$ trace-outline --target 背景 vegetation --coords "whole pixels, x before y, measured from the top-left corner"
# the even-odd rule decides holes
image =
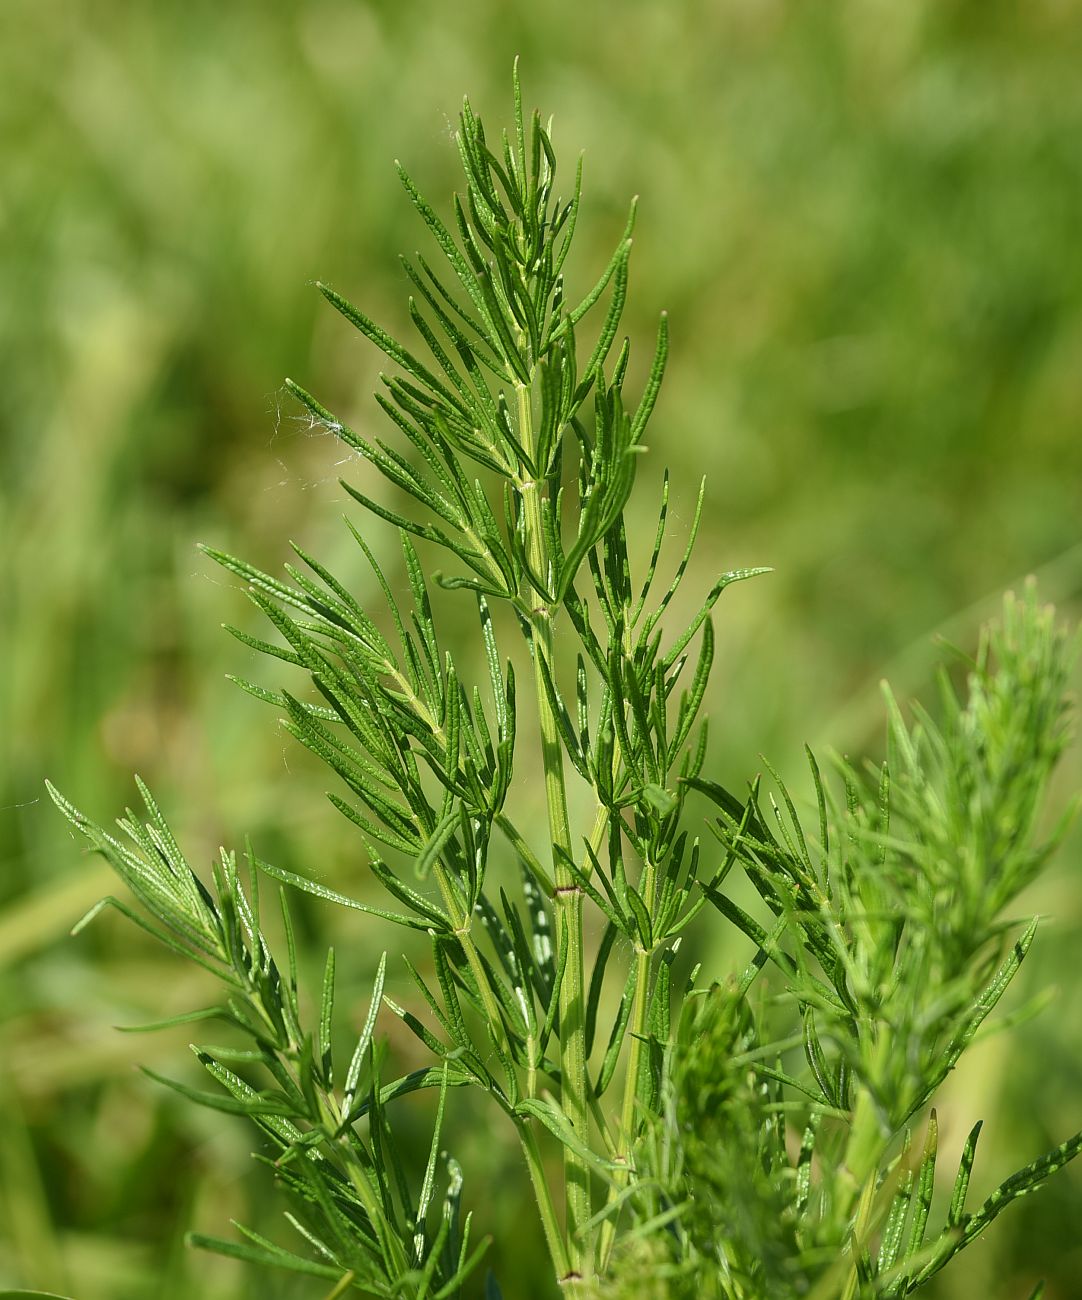
[[[904,712],[888,693],[889,755],[880,766],[808,759],[809,817],[775,775],[738,796],[710,778],[703,708],[714,651],[713,609],[729,585],[764,570],[732,570],[690,604],[683,588],[700,513],[673,551],[665,482],[652,543],[638,547],[623,520],[668,353],[663,317],[650,364],[636,371],[621,332],[634,212],[607,267],[583,298],[565,292],[564,271],[579,214],[581,167],[561,199],[550,132],[523,113],[517,82],[514,129],[493,143],[466,104],[457,137],[467,184],[448,225],[401,174],[442,258],[404,259],[418,344],[407,348],[326,285],[324,296],[394,363],[378,401],[396,429],[386,440],[352,430],[298,384],[288,385],[309,415],[380,472],[406,505],[345,485],[365,513],[352,530],[386,599],[376,612],[301,547],[285,582],[214,550],[273,625],[273,642],[236,632],[243,643],[299,671],[288,688],[239,683],[283,712],[288,730],[343,781],[332,801],[354,824],[389,903],[378,909],[258,857],[224,850],[208,885],[190,868],[149,791],[115,838],[53,795],[144,905],[107,900],[221,981],[223,1001],[181,1018],[226,1022],[230,1043],[196,1047],[212,1088],[170,1083],[186,1097],[254,1120],[298,1234],[287,1248],[257,1234],[201,1242],[241,1258],[323,1277],[332,1294],[456,1296],[485,1251],[471,1231],[469,1174],[453,1161],[455,1088],[482,1092],[517,1135],[554,1274],[575,1293],[744,1296],[902,1296],[920,1288],[1012,1202],[1078,1153],[1076,1135],[967,1207],[980,1124],[970,1134],[945,1212],[933,1217],[937,1135],[934,1096],[1020,969],[1037,929],[1005,914],[1057,843],[1040,835],[1042,797],[1067,735],[1068,639],[1031,588],[1007,602],[958,682],[944,670],[938,713]],[[328,950],[321,991],[301,990],[288,899],[291,888],[395,922],[430,939],[430,966],[408,968],[417,996],[407,1004],[388,995],[381,961],[361,1033],[346,1045],[335,1012],[335,953]],[[755,956],[726,983],[701,982],[680,952],[689,925],[714,910],[752,942]],[[465,681],[440,632],[433,585],[474,604],[487,672],[482,682]],[[540,748],[548,821],[544,842],[519,814],[512,779],[520,721]],[[414,1170],[398,1151],[395,1115],[423,1088],[440,1097],[427,1162]],[[398,1075],[377,1031],[385,1015],[397,1016],[429,1054],[425,1067]],[[370,541],[371,520],[398,530],[409,592],[396,592]],[[277,958],[267,934],[270,881],[284,934]],[[520,635],[529,685],[515,680]]]

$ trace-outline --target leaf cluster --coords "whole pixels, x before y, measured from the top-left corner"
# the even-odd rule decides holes
[[[283,968],[271,953],[260,912],[260,863],[248,849],[248,892],[242,886],[236,855],[222,850],[209,889],[189,866],[151,793],[138,781],[147,821],[129,810],[116,837],[89,820],[50,786],[50,793],[68,819],[110,863],[150,917],[115,898],[103,899],[75,929],[79,929],[108,905],[116,908],[170,949],[216,975],[224,995],[221,1003],[140,1028],[149,1031],[177,1024],[215,1021],[230,1028],[235,1044],[193,1046],[193,1053],[216,1087],[208,1090],[145,1072],[192,1102],[229,1114],[248,1117],[261,1136],[257,1159],[271,1170],[292,1207],[286,1217],[298,1236],[299,1251],[285,1248],[238,1224],[240,1243],[197,1235],[194,1243],[252,1263],[283,1268],[333,1281],[336,1295],[351,1287],[375,1296],[399,1296],[405,1284],[419,1300],[452,1300],[481,1257],[485,1243],[470,1251],[470,1218],[460,1221],[461,1170],[448,1158],[446,1190],[440,1204],[435,1199],[446,1090],[459,1081],[445,1068],[429,1068],[384,1083],[380,1075],[384,1055],[373,1035],[384,996],[385,958],[380,962],[368,1011],[347,1060],[335,1059],[335,953],[328,949],[316,1027],[305,1027],[298,983],[296,944],[285,890],[278,893],[288,955]],[[423,1086],[438,1086],[440,1099],[427,1165],[418,1189],[405,1168],[387,1118],[387,1105],[395,1098]]]
[[[784,784],[764,800],[757,780],[745,805],[707,781],[694,782],[720,809],[714,828],[730,867],[741,866],[771,918],[761,924],[723,889],[724,875],[705,887],[712,903],[755,943],[756,954],[743,979],[693,997],[665,1064],[662,1108],[647,1126],[641,1149],[643,1222],[670,1225],[656,1269],[673,1278],[673,1295],[691,1295],[900,1297],[920,1288],[1014,1200],[1033,1190],[1082,1150],[1079,1133],[1006,1180],[974,1211],[965,1207],[981,1124],[977,1122],[965,1145],[943,1227],[928,1230],[939,1136],[934,1109],[918,1151],[918,1117],[1006,992],[1033,943],[1038,921],[1006,922],[999,918],[1063,835],[1063,820],[1047,840],[1035,837],[1036,817],[1053,766],[1068,738],[1065,690],[1071,655],[1066,637],[1029,585],[1021,598],[1006,597],[1001,621],[985,630],[961,700],[945,671],[940,679],[941,723],[917,706],[910,725],[888,690],[889,762],[859,773],[841,759],[834,762],[844,798],[835,801],[809,751],[816,814],[807,828]],[[772,989],[768,1005],[753,1006],[750,995],[759,977]],[[786,1137],[804,1114],[804,1129],[795,1158]],[[645,1266],[632,1250],[625,1265],[630,1276]]]

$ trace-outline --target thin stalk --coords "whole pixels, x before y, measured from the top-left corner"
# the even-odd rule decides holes
[[[551,608],[535,599],[530,614],[531,640],[555,886],[556,935],[565,937],[567,956],[559,996],[560,1028],[561,1106],[569,1123],[585,1143],[589,1139],[589,1112],[586,1075],[583,934],[583,895],[568,867],[571,851],[562,744],[544,680],[544,667],[555,681],[552,644]],[[584,1253],[581,1233],[591,1217],[590,1174],[585,1159],[564,1147],[568,1281],[582,1275]],[[547,586],[552,567],[542,522],[540,485],[531,478],[520,485],[528,563]],[[529,391],[525,385],[518,385],[519,436],[524,446],[532,446],[533,438]]]
[[[348,1179],[356,1192],[380,1244],[381,1252],[392,1275],[402,1275],[409,1266],[401,1241],[393,1232],[389,1232],[385,1214],[367,1173],[350,1149],[345,1148],[347,1157],[344,1162]]]
[[[589,845],[595,858],[599,856],[608,830],[610,813],[604,805],[599,804],[595,814],[595,820],[589,838]],[[588,854],[586,859],[582,864],[583,873],[589,876],[593,868],[593,859]]]
[[[471,971],[477,984],[483,1007],[493,1035],[500,1041],[504,1035],[503,1024],[497,1003],[471,932],[470,917],[465,915],[453,884],[442,864],[437,864],[434,873],[454,928],[454,934],[461,944]]]
[[[536,1136],[529,1121],[518,1124],[519,1135],[535,1195],[548,1249],[556,1276],[562,1279],[571,1272],[567,1249],[558,1221]]]
[[[635,962],[635,983],[629,1032],[629,1045],[627,1069],[625,1075],[616,1161],[620,1167],[615,1171],[608,1199],[611,1205],[629,1183],[632,1174],[631,1151],[635,1135],[636,1103],[648,1022],[653,950],[636,947]],[[602,1225],[598,1255],[600,1272],[605,1270],[615,1239],[615,1219],[610,1214]],[[646,906],[652,917],[656,881],[656,866],[647,862],[643,873],[642,894]]]
[[[348,1271],[343,1276],[324,1300],[337,1300],[349,1290],[356,1279],[356,1274],[352,1271]]]
[[[647,1028],[649,1008],[653,950],[636,947],[636,982],[632,1011],[628,1066],[624,1084],[623,1102],[621,1112],[621,1140],[625,1163],[630,1169],[630,1149],[634,1138],[635,1112],[639,1074]],[[644,872],[641,893],[652,918],[656,873],[655,864],[647,863]]]

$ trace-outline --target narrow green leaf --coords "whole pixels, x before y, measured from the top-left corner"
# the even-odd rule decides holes
[[[434,1191],[436,1162],[440,1147],[440,1139],[445,1111],[447,1090],[447,1073],[445,1065],[428,1159],[418,1199],[415,1218],[417,1229],[414,1238],[415,1260],[419,1265],[425,1257],[425,1222]]]
[[[910,1109],[910,1115],[919,1110],[955,1065],[983,1022],[995,1007],[1017,973],[1031,946],[1038,927],[1039,917],[1034,917],[1022,935],[1012,946],[1008,954],[966,1015],[944,1050],[934,1077]]]
[[[1082,1130],[1004,1181],[973,1214],[965,1218],[962,1244],[967,1244],[981,1234],[995,1218],[1015,1200],[1039,1188],[1050,1177],[1076,1158],[1082,1151]]]
[[[269,1116],[285,1118],[293,1114],[293,1107],[276,1093],[258,1093],[251,1089],[250,1096],[242,1098],[200,1090],[178,1081],[167,1078],[146,1067],[139,1067],[148,1077],[201,1106],[227,1113],[252,1117]]]
[[[735,583],[773,572],[770,567],[756,567],[729,571],[717,579],[697,613],[683,633],[665,655],[663,661],[666,669],[671,668],[702,625],[724,590]]]
[[[423,931],[429,929],[429,923],[425,920],[407,916],[362,903],[309,879],[257,858],[256,865],[260,871],[281,883],[288,884],[308,894],[350,909],[377,916],[403,926]]]
[[[333,1086],[332,1041],[333,1014],[335,985],[335,959],[333,946],[328,948],[324,972],[320,1014],[318,1049],[323,1077],[328,1087]]]
[[[978,1140],[984,1121],[978,1121],[968,1136],[963,1151],[953,1191],[947,1218],[948,1227],[954,1228],[962,1224],[964,1216],[966,1198]]]
[[[221,1007],[211,1007],[179,1014],[159,1021],[136,1025],[122,1025],[114,1026],[118,1031],[126,1033],[148,1033],[171,1028],[184,1024],[194,1023],[211,1019],[230,1019],[229,1011]]]
[[[620,930],[610,921],[607,925],[597,952],[592,971],[587,1001],[585,1019],[585,1054],[588,1059],[592,1051],[596,1030],[597,1017],[608,961]]]
[[[633,887],[629,887],[627,893],[627,900],[635,920],[638,936],[638,940],[644,950],[649,951],[653,949],[653,928],[649,913],[643,899]]]
[[[456,802],[437,824],[415,861],[414,868],[419,879],[425,879],[435,865],[461,823],[461,808]]]
[[[299,1273],[330,1279],[337,1279],[341,1273],[341,1267],[316,1262],[290,1252],[268,1242],[261,1246],[235,1242],[209,1235],[191,1232],[186,1239],[191,1246],[250,1264],[266,1267],[276,1267]]]
[[[383,995],[386,973],[386,953],[383,953],[378,966],[368,1013],[359,1035],[347,1073],[344,1085],[345,1101],[343,1110],[348,1113],[352,1107],[352,1101],[357,1089],[362,1067],[371,1045]]]
[[[593,1150],[580,1135],[575,1132],[565,1114],[554,1102],[528,1097],[519,1102],[515,1109],[517,1115],[537,1119],[556,1137],[558,1141],[598,1172],[606,1173],[619,1167],[614,1163]]]
[[[901,1250],[905,1226],[908,1217],[915,1174],[910,1158],[911,1132],[906,1129],[903,1147],[899,1157],[898,1182],[881,1235],[876,1265],[877,1277],[886,1274],[894,1265]]]
[[[924,1244],[925,1232],[933,1195],[938,1141],[938,1125],[936,1112],[933,1108],[929,1118],[926,1138],[913,1196],[915,1204],[912,1217],[909,1240],[904,1258],[907,1262],[919,1254]]]
[[[421,194],[401,165],[395,162],[402,183],[415,207],[435,237],[463,287],[469,295],[478,311],[486,330],[485,337],[498,356],[500,348],[493,331],[493,322],[477,281],[447,228]]]
[[[660,318],[654,359],[642,398],[631,425],[631,443],[638,443],[653,411],[661,385],[667,361],[669,340],[667,313],[663,312]]]
[[[18,1290],[2,1290],[0,1294],[0,1300],[33,1300],[37,1298],[41,1300],[70,1300],[70,1297],[62,1297],[54,1293],[48,1293],[40,1291]]]
[[[637,964],[631,964],[627,981],[597,1082],[594,1089],[595,1096],[600,1099],[609,1086],[615,1073],[625,1037],[632,1008],[637,976]]]

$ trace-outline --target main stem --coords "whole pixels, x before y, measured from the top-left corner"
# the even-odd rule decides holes
[[[561,1104],[564,1114],[583,1143],[589,1142],[589,1112],[586,1075],[583,935],[583,896],[570,871],[571,841],[567,808],[562,743],[544,679],[545,668],[552,682],[556,677],[553,661],[551,607],[533,592],[530,627],[555,886],[556,941],[566,946],[566,961],[559,993],[561,1072]],[[564,1147],[568,1273],[567,1282],[581,1276],[586,1253],[582,1230],[591,1217],[590,1176],[586,1160]],[[550,581],[551,562],[542,521],[540,484],[531,478],[520,485],[527,555],[531,570],[546,584]],[[519,434],[524,446],[533,446],[529,389],[521,384],[518,389]]]

